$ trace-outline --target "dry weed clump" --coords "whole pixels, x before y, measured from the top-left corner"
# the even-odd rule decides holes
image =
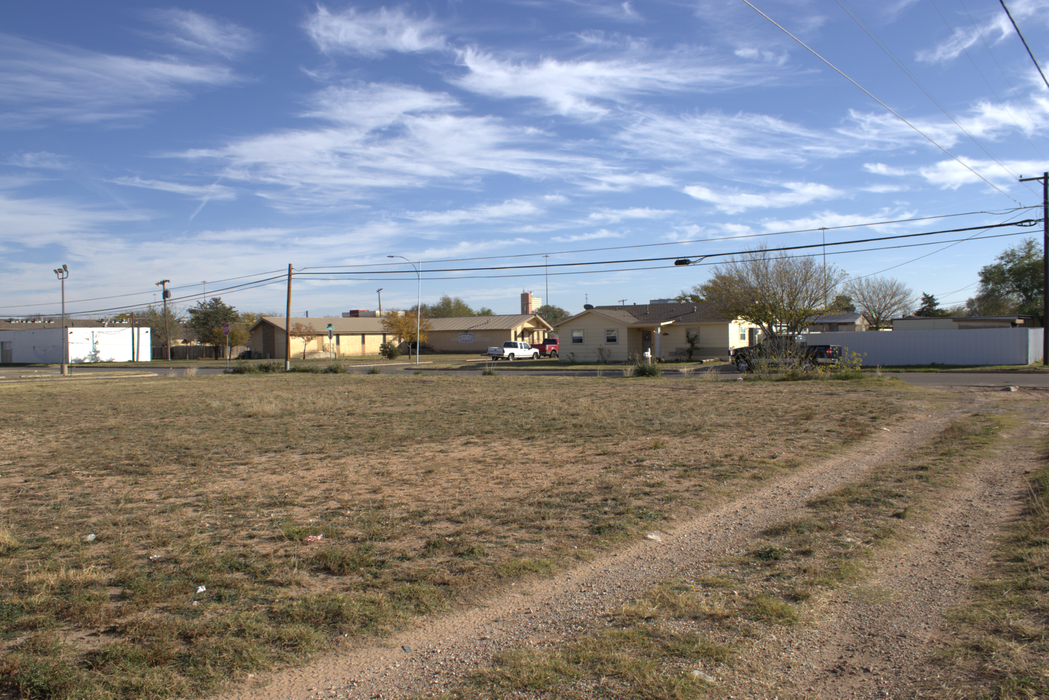
[[[0,411],[0,658],[0,688],[21,697],[171,697],[205,693],[227,679],[303,657],[341,640],[381,634],[459,597],[517,577],[546,573],[775,475],[803,464],[894,420],[904,409],[906,388],[872,383],[851,386],[712,383],[651,378],[646,382],[561,378],[359,375],[247,374],[159,381],[8,386]],[[637,642],[662,649],[659,636]]]

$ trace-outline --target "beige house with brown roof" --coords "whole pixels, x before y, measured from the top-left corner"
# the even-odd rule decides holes
[[[755,343],[760,332],[757,326],[741,319],[731,319],[724,316],[718,305],[707,302],[693,303],[666,303],[619,306],[597,306],[564,320],[556,326],[559,336],[559,358],[563,361],[590,362],[627,362],[639,359],[650,353],[652,358],[665,361],[689,359],[698,360],[728,357],[732,349]]]
[[[428,349],[441,353],[470,353],[483,354],[489,346],[500,345],[507,340],[522,340],[528,342],[538,342],[554,329],[540,317],[533,314],[515,315],[453,317],[429,319],[431,330],[427,332],[422,346],[424,355]],[[293,358],[313,353],[328,352],[337,357],[379,355],[381,343],[397,339],[384,329],[382,318],[373,317],[319,317],[297,318],[293,317],[290,324],[292,329],[291,350]],[[264,317],[250,329],[250,348],[255,355],[264,359],[285,359],[285,345],[286,319],[282,317]],[[296,323],[308,328],[314,337],[310,338],[295,335]],[[329,341],[327,327],[332,325],[332,337]]]

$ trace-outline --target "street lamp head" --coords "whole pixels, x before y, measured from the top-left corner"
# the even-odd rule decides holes
[[[63,271],[68,272],[68,268],[66,264],[63,264],[62,267]]]
[[[674,262],[675,266],[684,266],[692,264],[692,261],[688,259],[679,259]]]

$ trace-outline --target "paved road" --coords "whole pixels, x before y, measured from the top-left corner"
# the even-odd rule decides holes
[[[147,368],[90,367],[82,365],[71,367],[71,377],[61,378],[58,367],[20,368],[0,369],[0,384],[52,379],[64,381],[93,378],[140,377],[144,376],[169,377],[224,374],[224,367],[193,367],[167,366],[159,362]],[[960,371],[931,372],[885,373],[909,384],[918,386],[971,387],[1011,387],[1049,389],[1049,372],[1027,371],[1002,372]],[[516,367],[509,369],[507,364],[478,362],[476,370],[454,370],[469,376],[477,375],[487,366],[493,367],[496,372],[510,376],[517,374],[524,376],[623,377],[622,367],[611,366],[607,369],[596,369],[530,368]],[[444,372],[449,370],[428,367],[426,363],[418,366],[412,364],[383,365],[383,371],[389,373]],[[710,368],[716,370],[719,379],[729,381],[741,376],[728,364]],[[667,369],[662,376],[669,378],[684,377],[676,369]],[[355,374],[369,371],[370,366],[354,366],[348,369]]]

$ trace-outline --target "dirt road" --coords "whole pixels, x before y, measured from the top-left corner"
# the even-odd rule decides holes
[[[848,454],[813,465],[659,535],[555,577],[512,586],[503,595],[441,617],[424,620],[381,645],[328,656],[306,667],[268,676],[223,696],[227,700],[299,700],[323,698],[403,698],[445,691],[468,671],[490,662],[493,653],[510,648],[555,643],[588,628],[594,620],[670,577],[695,574],[724,556],[740,552],[746,542],[771,525],[797,516],[814,497],[860,479],[889,460],[897,460],[931,442],[953,419],[978,410],[1007,410],[1021,416],[1020,425],[1002,440],[998,451],[954,484],[929,517],[919,518],[907,542],[881,554],[870,576],[823,599],[814,621],[756,640],[740,664],[715,679],[720,695],[738,698],[863,698],[906,697],[913,687],[936,673],[924,658],[941,631],[944,611],[965,594],[968,581],[981,572],[1001,526],[1017,513],[1025,492],[1023,476],[1037,467],[1037,455],[1028,438],[1045,437],[1049,416],[1044,394],[969,389],[956,394],[950,409],[932,411],[894,430],[878,432]]]

